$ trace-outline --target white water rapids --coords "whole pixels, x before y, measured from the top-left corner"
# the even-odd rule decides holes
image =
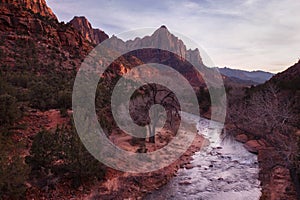
[[[241,143],[229,139],[221,141],[220,133],[212,135],[210,131],[213,131],[211,124],[217,128],[218,123],[211,123],[211,121],[193,116],[194,115],[184,114],[183,118],[195,121],[196,119],[198,132],[211,142],[209,146],[204,148],[193,156],[194,160],[190,163],[193,165],[193,169],[180,169],[176,177],[173,178],[168,184],[146,196],[145,200],[180,200],[184,199],[191,200],[259,200],[261,193],[260,183],[258,179],[259,168],[257,162],[257,156],[250,153],[245,149]]]

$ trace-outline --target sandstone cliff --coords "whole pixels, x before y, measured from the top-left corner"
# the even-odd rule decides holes
[[[55,15],[52,11],[47,5],[45,0],[0,0],[0,4],[13,5],[21,9],[22,10],[28,9],[29,10],[36,14],[40,14],[41,16],[57,19]]]
[[[34,68],[41,72],[45,69],[70,69],[77,68],[84,57],[93,47],[80,33],[71,26],[63,23],[59,23],[49,7],[48,9],[45,0],[25,1],[16,1],[2,0],[0,6],[1,6],[0,19],[0,30],[1,40],[0,49],[1,53],[0,56],[2,65],[23,69]]]
[[[68,23],[70,24],[76,29],[90,42],[95,45],[96,45],[109,38],[109,36],[103,31],[99,29],[93,29],[92,26],[88,20],[84,17],[75,17]]]

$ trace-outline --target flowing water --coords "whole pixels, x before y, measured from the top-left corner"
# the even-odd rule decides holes
[[[219,129],[220,125],[211,121],[193,116],[194,115],[185,114],[184,119],[196,121],[198,132],[210,141],[210,145],[204,148],[193,156],[194,160],[190,163],[193,165],[193,169],[180,169],[176,177],[175,177],[166,185],[148,195],[145,199],[148,200],[183,199],[194,200],[258,200],[261,195],[260,183],[258,179],[258,174],[259,170],[257,160],[257,156],[250,153],[244,148],[242,144],[229,139],[221,140]]]

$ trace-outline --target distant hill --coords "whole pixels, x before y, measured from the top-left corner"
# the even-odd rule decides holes
[[[262,84],[272,78],[274,74],[268,72],[260,71],[248,71],[236,69],[233,69],[225,67],[226,68],[218,68],[220,72],[221,73],[226,76],[229,77],[234,80],[239,82],[250,83],[254,85]]]
[[[300,88],[300,60],[292,66],[286,70],[282,72],[275,75],[269,82],[277,84],[281,89],[293,91],[298,90],[299,92]]]

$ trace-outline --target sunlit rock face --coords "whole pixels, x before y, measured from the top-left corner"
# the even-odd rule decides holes
[[[117,51],[124,52],[128,49],[135,47],[142,47],[148,49],[140,49],[131,53],[131,55],[139,59],[145,63],[159,63],[173,68],[182,74],[190,83],[194,87],[206,86],[205,85],[204,77],[208,76],[209,72],[208,68],[203,64],[202,59],[200,53],[198,49],[192,50],[187,48],[183,41],[179,38],[174,35],[163,25],[155,31],[150,36],[146,36],[142,38],[136,38],[133,40],[123,41],[114,35],[110,39],[110,43],[111,47]]]
[[[63,69],[72,70],[79,67],[82,60],[93,47],[77,30],[70,26],[58,21],[51,9],[47,7],[45,0],[36,0],[32,1],[20,0],[0,0],[0,30],[1,40],[3,43],[0,47],[3,53],[1,58],[3,66],[4,65],[17,68],[26,66],[30,67],[36,67],[38,72],[42,73],[54,69],[59,70]]]
[[[19,7],[24,9],[25,8],[30,10],[34,13],[38,13],[42,16],[48,17],[50,18],[57,19],[55,15],[52,11],[47,5],[45,0],[0,0],[0,4],[1,3],[9,5],[12,4]]]
[[[86,18],[82,16],[83,17],[74,17],[69,23],[82,34],[83,38],[84,37],[90,42],[95,45],[96,45],[109,38],[107,34],[103,31],[99,29],[93,29],[91,24],[90,23]]]

